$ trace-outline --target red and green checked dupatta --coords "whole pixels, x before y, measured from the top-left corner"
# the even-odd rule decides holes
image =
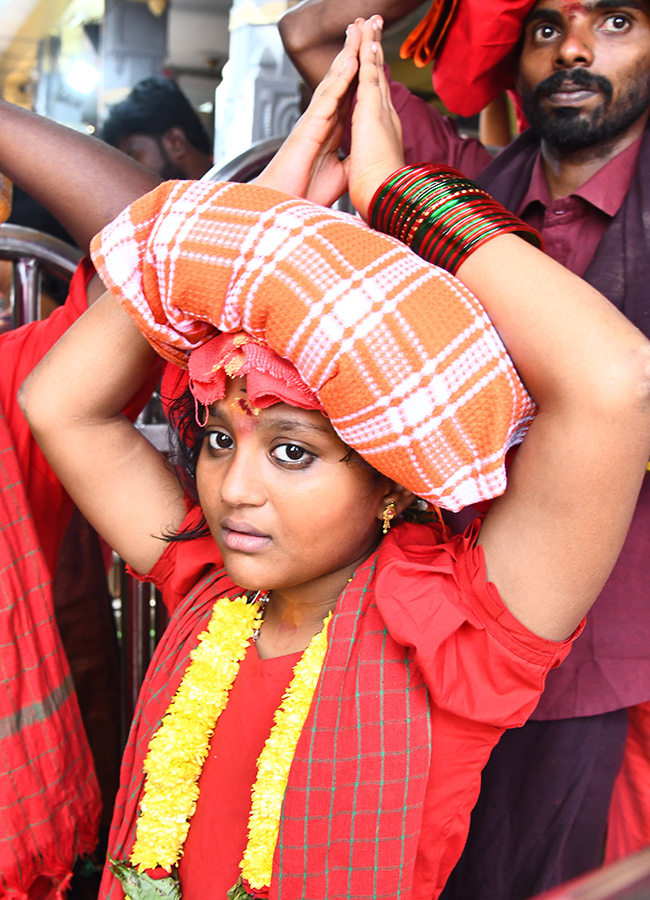
[[[0,754],[0,899],[23,900],[36,878],[50,879],[52,887],[47,899],[60,898],[69,878],[72,859],[94,848],[100,805],[94,767],[83,728],[71,677],[54,618],[49,577],[31,516],[4,411],[0,409]]]
[[[368,587],[374,572],[375,555],[363,565],[340,599],[336,615],[330,624],[330,643],[319,687],[297,748],[287,788],[269,898],[343,897],[353,898],[410,896],[417,843],[420,835],[422,804],[430,762],[430,732],[428,698],[422,675],[406,662],[407,650],[390,640]],[[114,822],[122,822],[111,835],[110,854],[118,860],[127,856],[134,839],[138,806],[143,785],[142,764],[150,740],[180,682],[191,652],[208,620],[216,598],[238,591],[222,570],[203,579],[178,610],[153,659],[123,762],[123,775],[132,778],[127,795],[120,791]],[[123,897],[122,889],[107,868],[100,896],[113,900]]]

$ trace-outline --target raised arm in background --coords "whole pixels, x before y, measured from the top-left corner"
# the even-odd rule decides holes
[[[278,26],[283,43],[292,61],[307,84],[314,89],[326,75],[333,60],[341,48],[348,24],[357,17],[368,18],[375,14],[382,15],[386,27],[393,24],[421,5],[421,0],[352,0],[344,3],[339,0],[304,0],[283,14]]]
[[[9,103],[0,100],[0,170],[48,209],[68,231],[84,252],[88,252],[90,240],[127,205],[160,182],[158,177],[120,152],[96,139],[80,133]]]
[[[41,116],[0,100],[0,170],[52,213],[68,231],[84,253],[88,252],[90,240],[123,209],[140,196],[155,187],[161,181],[157,176],[122,153],[95,138],[82,134]],[[97,276],[93,277],[86,288],[89,304],[99,297],[104,288]]]

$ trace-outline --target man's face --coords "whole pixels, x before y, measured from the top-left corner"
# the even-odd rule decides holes
[[[650,105],[650,0],[538,0],[525,22],[518,81],[528,121],[548,144],[566,151],[588,148],[622,134],[645,113]]]
[[[160,176],[163,180],[176,179],[185,179],[185,174],[173,162],[168,156],[162,139],[152,135],[140,134],[132,134],[118,141],[118,149]]]

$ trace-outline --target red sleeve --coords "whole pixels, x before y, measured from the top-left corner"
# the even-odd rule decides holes
[[[131,567],[127,567],[130,573],[139,580],[153,583],[161,592],[166,608],[171,615],[198,581],[212,569],[223,567],[223,562],[216,544],[211,535],[186,541],[168,543],[162,555],[146,575],[135,572]],[[199,527],[203,519],[202,509],[196,505],[190,505],[188,500],[188,513],[179,531],[188,531]]]
[[[376,590],[377,604],[391,634],[400,643],[411,648],[436,705],[452,714],[497,727],[513,727],[523,724],[537,705],[548,671],[565,659],[580,628],[567,641],[556,642],[539,637],[519,622],[506,607],[493,584],[488,582],[483,549],[476,542],[478,523],[474,523],[463,535],[455,535],[446,543],[435,543],[435,530],[421,526],[398,526],[383,543],[380,552]]]
[[[17,391],[26,377],[66,330],[87,308],[86,288],[95,270],[87,257],[81,261],[71,281],[67,300],[63,306],[53,311],[47,319],[29,324],[3,335],[0,339],[2,351],[2,365],[0,371],[0,399],[4,408],[36,529],[51,573],[54,571],[59,545],[67,526],[73,508],[72,504],[33,438],[17,402]]]

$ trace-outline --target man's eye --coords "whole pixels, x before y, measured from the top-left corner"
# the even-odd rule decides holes
[[[550,24],[542,24],[533,30],[532,34],[532,38],[534,41],[543,42],[549,41],[555,38],[558,34],[556,27]]]
[[[300,445],[290,444],[282,444],[277,446],[273,449],[272,454],[279,462],[291,464],[301,463],[305,463],[314,458],[311,454]]]
[[[604,23],[604,30],[612,32],[619,32],[628,30],[631,24],[630,20],[627,16],[619,14],[614,14],[607,18]]]
[[[222,431],[210,431],[206,436],[209,449],[214,451],[221,450],[227,450],[232,448],[234,443],[230,435]]]

